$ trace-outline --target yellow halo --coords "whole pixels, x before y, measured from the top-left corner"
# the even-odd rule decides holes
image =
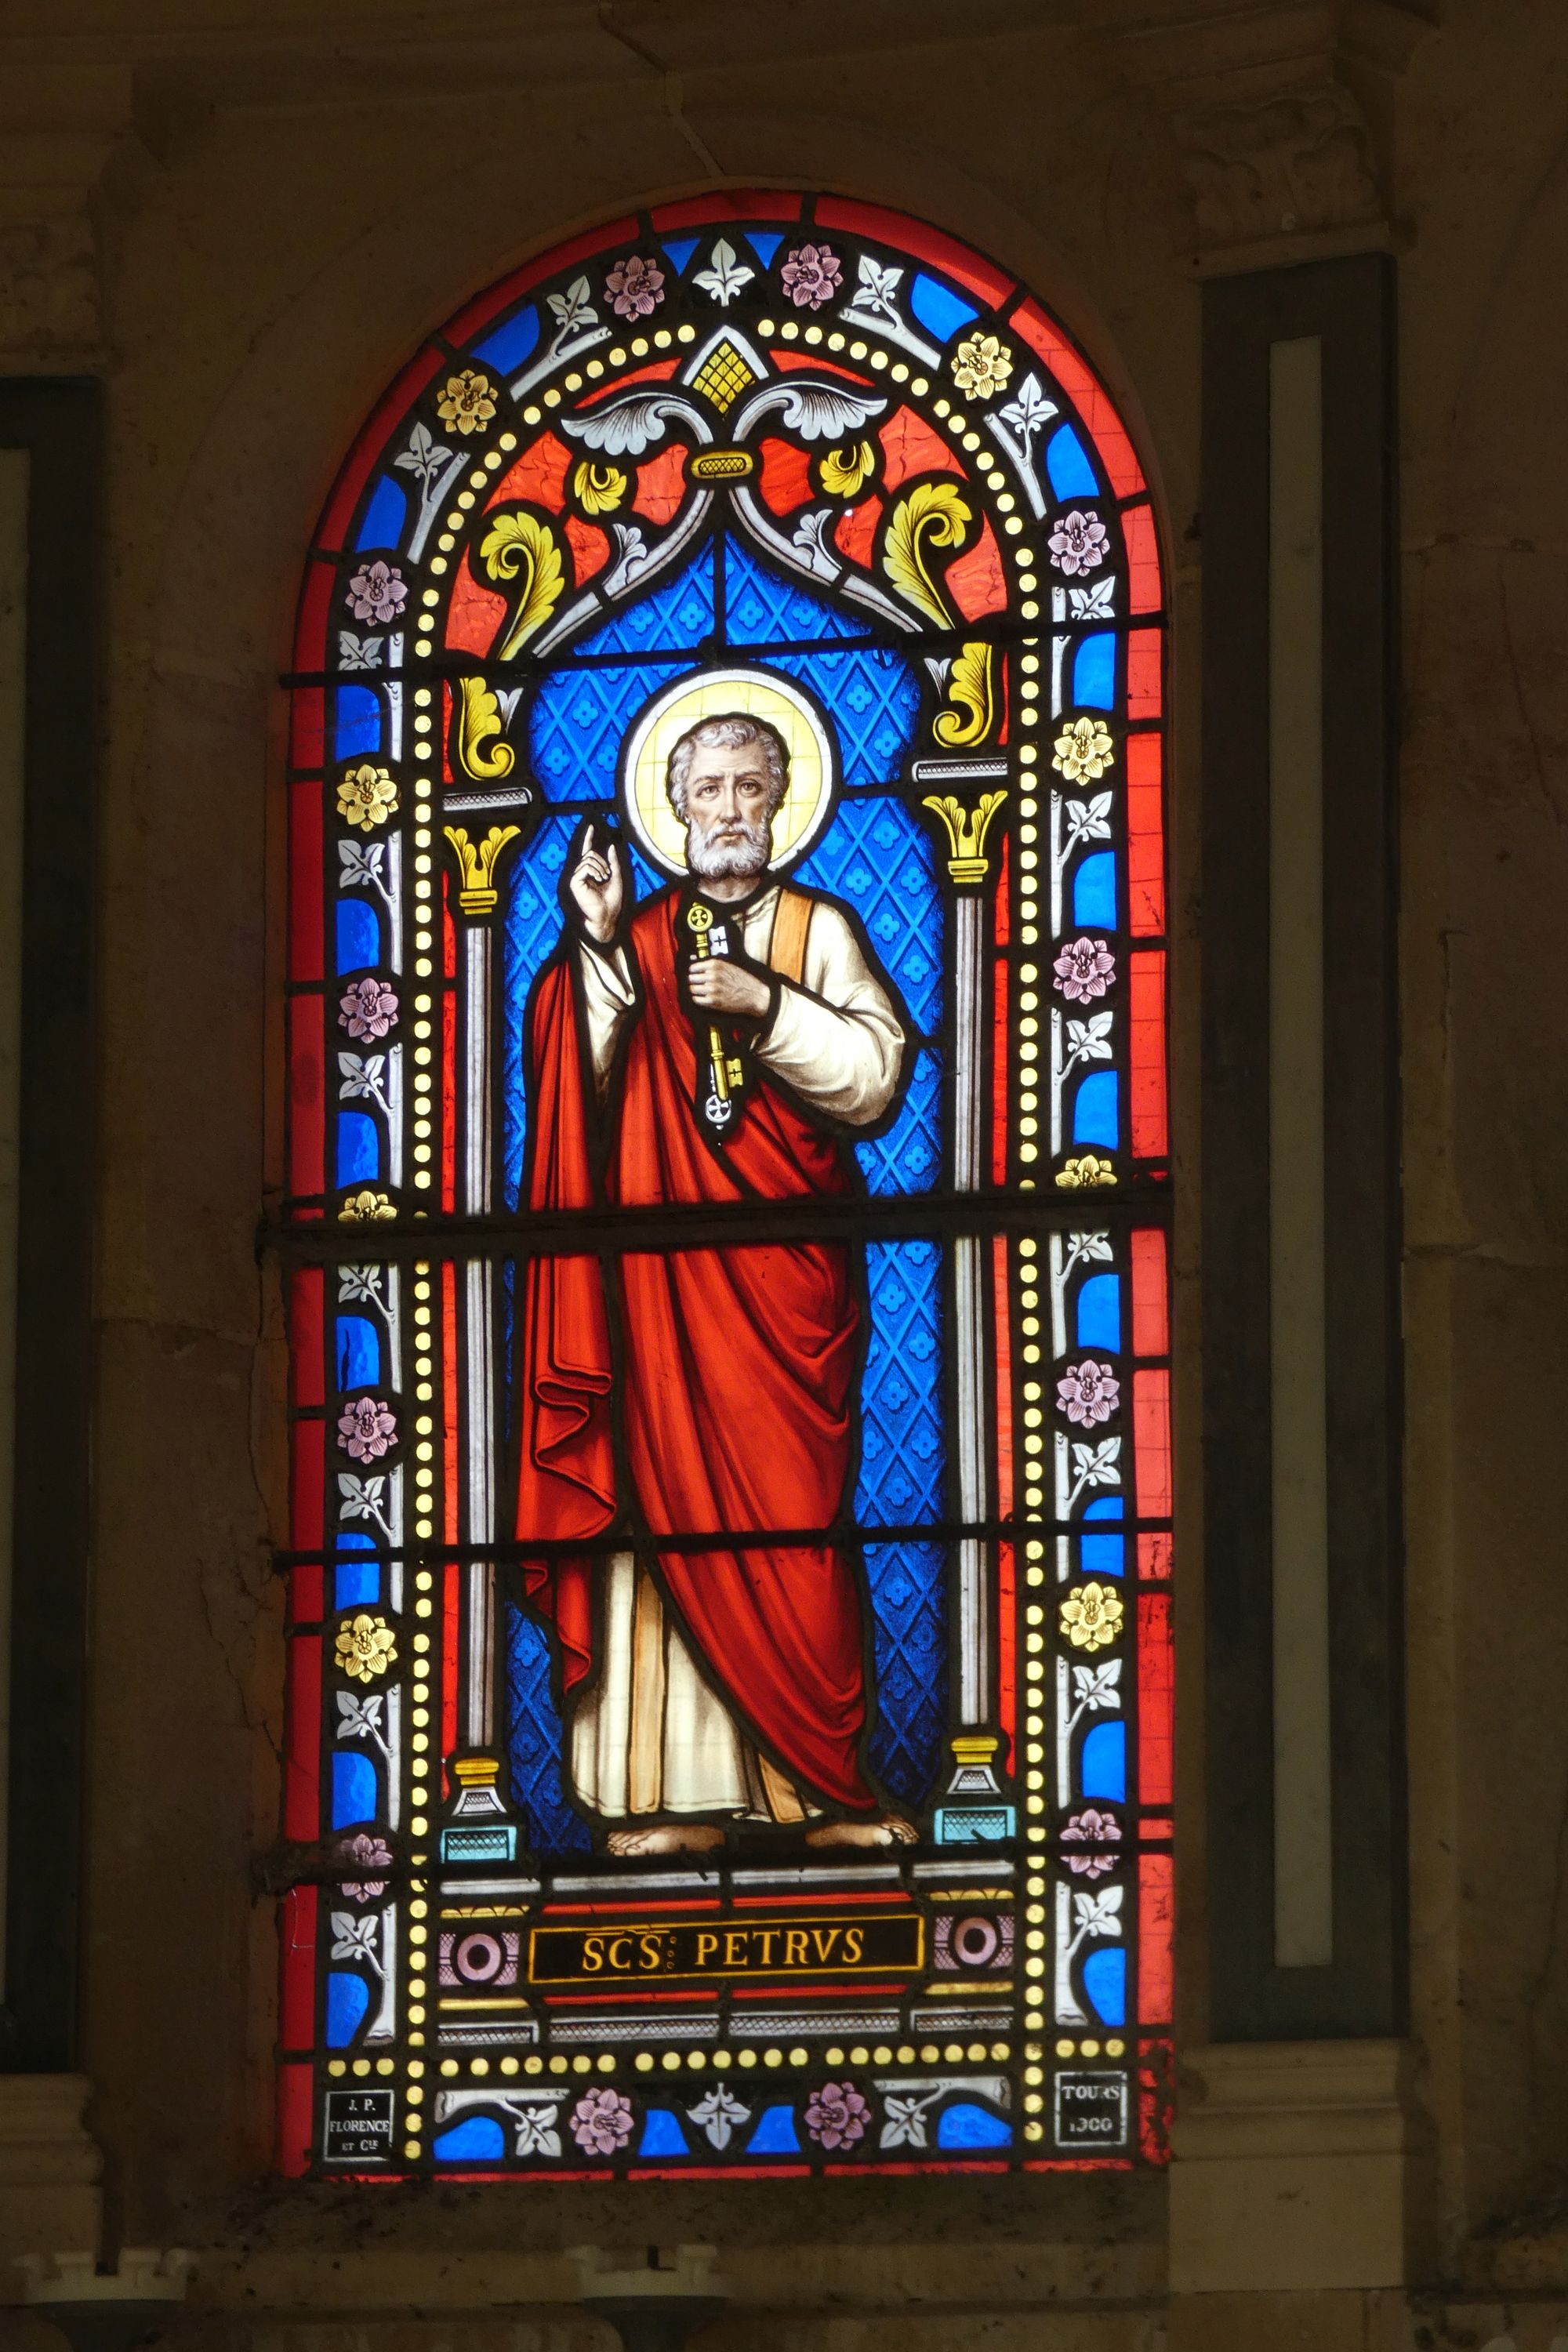
[[[668,758],[681,736],[704,719],[742,713],[768,721],[778,730],[789,752],[789,784],[773,821],[771,871],[780,872],[802,856],[826,820],[833,801],[834,762],[830,736],[808,698],[785,678],[755,668],[735,668],[699,672],[671,685],[645,707],[628,734],[621,775],[625,818],[639,845],[664,872],[678,877],[686,874],[686,828],[670,805],[666,789]]]

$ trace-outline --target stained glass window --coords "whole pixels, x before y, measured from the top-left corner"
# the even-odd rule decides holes
[[[581,2178],[1123,2166],[1163,2158],[1171,1948],[1171,1533],[1161,560],[1149,492],[1126,429],[1071,339],[1004,270],[926,226],[861,204],[778,194],[678,203],[577,238],[473,301],[420,352],[380,405],[331,493],[308,563],[291,677],[289,1195],[280,1218],[292,1344],[287,1832],[313,1861],[284,1904],[280,2161],[289,2171]]]

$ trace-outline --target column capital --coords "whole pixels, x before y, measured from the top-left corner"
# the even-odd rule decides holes
[[[1436,21],[1438,0],[1110,0],[1100,26],[1129,84],[1168,120],[1192,204],[1195,267],[1205,272],[1242,270],[1387,247],[1396,242],[1390,128],[1392,87]]]

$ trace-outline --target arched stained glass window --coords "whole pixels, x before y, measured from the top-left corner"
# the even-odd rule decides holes
[[[294,1380],[287,1832],[323,1859],[286,1901],[280,2160],[289,2169],[575,2177],[1121,2165],[1162,2158],[1170,1996],[1171,1671],[1161,558],[1149,493],[1127,433],[1080,352],[1008,274],[931,228],[861,204],[775,193],[678,203],[574,239],[474,301],[422,350],[379,406],[326,506],[303,587],[292,688],[288,1255]]]

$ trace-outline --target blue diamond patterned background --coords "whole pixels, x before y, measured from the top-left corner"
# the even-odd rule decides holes
[[[565,1799],[561,1769],[562,1728],[552,1697],[550,1653],[546,1633],[538,1621],[513,1604],[507,1611],[507,1687],[509,1757],[513,1801],[524,1822],[527,1843],[537,1853],[562,1853],[586,1851],[592,1844],[588,1826]]]
[[[920,694],[913,669],[902,656],[887,649],[870,648],[858,651],[765,656],[766,663],[808,685],[829,711],[838,734],[844,782],[850,790],[896,780],[918,715]]]
[[[938,1032],[942,1017],[944,906],[936,877],[934,850],[930,837],[900,801],[880,797],[841,802],[828,831],[793,878],[832,893],[854,907],[878,955],[899,988],[917,1028],[929,1035]],[[933,1188],[941,1171],[942,1095],[939,1061],[932,1051],[921,1051],[895,1122],[881,1136],[859,1140],[854,1148],[868,1189],[875,1195],[920,1192]]]
[[[867,1753],[873,1774],[892,1796],[916,1807],[923,1801],[936,1775],[946,1717],[947,1662],[942,1593],[942,1548],[932,1544],[868,1545],[865,1556],[875,1620],[874,1641],[877,1679],[877,1713]]]
[[[941,1173],[942,1064],[936,1054],[924,1047],[918,1054],[910,1081],[893,1124],[882,1135],[860,1140],[853,1147],[869,1193],[874,1197],[911,1194],[933,1190]]]
[[[725,542],[725,630],[730,645],[734,648],[826,638],[862,638],[869,633],[868,622],[827,604],[800,583],[763,564],[744,544],[730,538]]]
[[[710,541],[689,566],[673,580],[653,587],[572,648],[574,656],[623,653],[637,655],[667,649],[686,655],[716,629],[713,551]]]
[[[919,1030],[932,1034],[942,1018],[943,905],[936,879],[934,850],[931,837],[901,803],[889,796],[841,803],[827,832],[791,878],[840,897],[855,908],[879,958],[896,983]]]
[[[920,1239],[868,1244],[867,1269],[872,1326],[862,1382],[861,1464],[856,1496],[856,1517],[867,1528],[942,1517],[943,1502],[942,1255],[937,1243]],[[868,1752],[873,1769],[892,1794],[919,1803],[934,1775],[946,1712],[946,1654],[942,1546],[906,1542],[865,1547],[874,1622],[879,1712]]]
[[[503,943],[501,1073],[503,1192],[508,1208],[515,1208],[520,1198],[527,1131],[527,1108],[524,1080],[523,1028],[529,995],[538,971],[557,945],[562,924],[558,886],[581,812],[547,815],[523,853],[512,865]],[[624,836],[616,835],[630,864],[638,904],[663,886],[663,879]]]
[[[533,980],[558,940],[562,920],[558,893],[560,879],[579,814],[549,814],[511,867],[502,952],[503,1012],[501,1054],[503,1190],[508,1207],[515,1207],[519,1199],[526,1137],[526,1107],[522,1048],[522,1024]]]
[[[942,1325],[940,1247],[933,1240],[911,1239],[867,1244],[867,1273],[872,1325],[862,1381],[861,1460],[856,1495],[856,1517],[862,1526],[911,1525],[943,1516],[944,1450],[942,1436]]]
[[[562,668],[547,677],[539,689],[530,717],[530,754],[532,769],[549,802],[613,799],[619,751],[626,732],[644,703],[665,684],[686,672],[688,664],[649,664],[624,667]]]

